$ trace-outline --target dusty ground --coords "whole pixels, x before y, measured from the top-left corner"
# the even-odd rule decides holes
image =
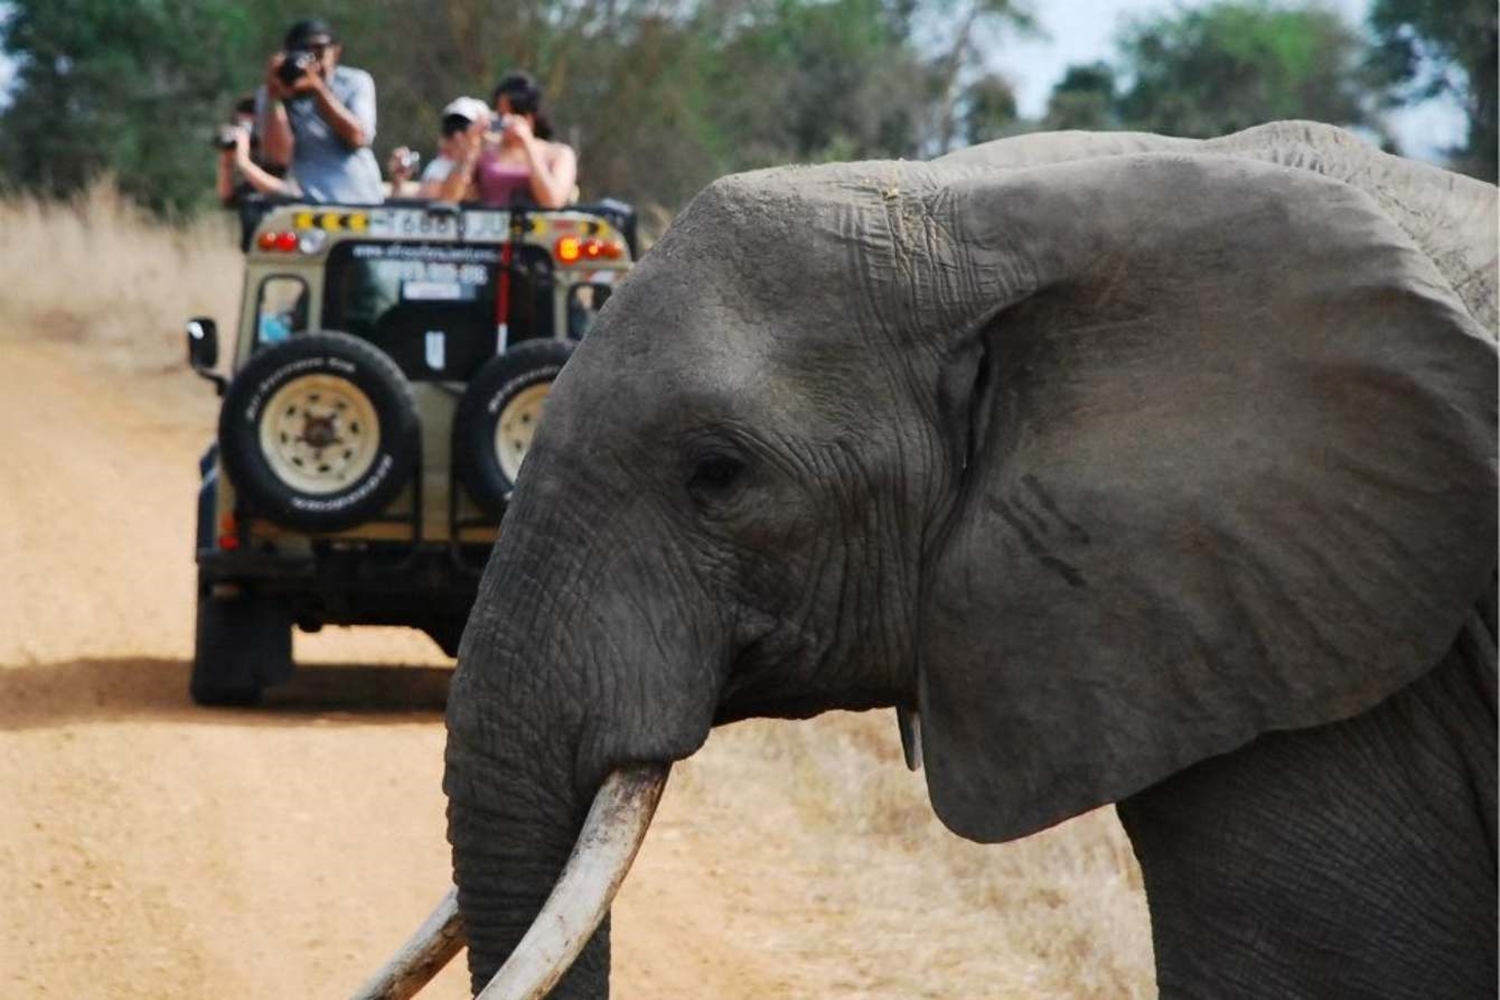
[[[296,639],[300,677],[262,710],[196,709],[186,696],[193,602],[191,546],[196,457],[210,435],[215,409],[211,389],[168,361],[178,351],[158,330],[135,354],[116,336],[105,353],[77,319],[21,323],[0,312],[0,997],[336,997],[349,993],[415,925],[448,884],[440,780],[447,661],[423,635],[401,630],[335,630]],[[749,723],[717,733],[703,752],[675,771],[656,823],[615,910],[615,995],[626,998],[1124,997],[1152,993],[1149,934],[1136,864],[1111,812],[1101,811],[1020,843],[984,849],[949,836],[931,816],[920,779],[901,768],[892,716],[883,713],[794,724]],[[466,996],[457,962],[423,996]]]

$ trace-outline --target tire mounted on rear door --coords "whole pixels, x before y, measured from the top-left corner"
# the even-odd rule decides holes
[[[299,335],[254,354],[226,391],[219,427],[221,460],[252,511],[284,526],[305,532],[331,532],[350,528],[379,514],[412,477],[419,446],[418,423],[411,386],[393,359],[371,344],[345,334],[325,332]]]
[[[539,340],[524,342],[485,363],[475,375],[458,404],[454,420],[454,462],[456,475],[475,502],[490,516],[499,520],[507,505],[524,457],[530,448],[550,387],[575,348],[573,341]]]

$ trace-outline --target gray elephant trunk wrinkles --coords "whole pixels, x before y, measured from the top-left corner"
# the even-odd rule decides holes
[[[578,752],[587,714],[587,694],[577,686],[549,683],[569,651],[564,628],[578,609],[569,601],[586,561],[542,557],[522,538],[510,538],[510,556],[490,563],[464,641],[450,699],[444,788],[450,800],[448,828],[462,912],[470,942],[469,965],[473,989],[482,989],[524,934],[562,869],[589,802],[589,790],[580,787]],[[564,997],[597,997],[607,991],[608,925],[594,938],[555,994]],[[554,515],[533,523],[540,532],[570,531],[576,526]]]

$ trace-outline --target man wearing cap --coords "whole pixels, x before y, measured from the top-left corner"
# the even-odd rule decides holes
[[[379,167],[370,148],[377,124],[374,80],[367,72],[338,64],[342,49],[329,25],[318,18],[295,22],[285,37],[285,49],[269,59],[264,87],[257,94],[263,156],[270,162],[285,164],[307,200],[349,204],[374,204],[383,198]]]
[[[456,99],[443,108],[440,121],[441,133],[439,153],[428,165],[421,175],[417,196],[427,198],[439,197],[445,181],[464,157],[464,151],[470,147],[478,148],[492,117],[489,106],[483,101],[473,97],[464,96]]]

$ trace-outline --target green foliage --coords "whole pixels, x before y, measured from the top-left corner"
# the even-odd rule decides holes
[[[1010,83],[1001,76],[990,74],[982,77],[969,85],[965,92],[963,119],[963,137],[968,144],[974,144],[1002,137],[1010,133],[1018,119],[1016,98]]]
[[[879,0],[835,0],[820,4],[779,2],[755,12],[716,49],[707,82],[723,140],[748,167],[794,160],[811,162],[876,156],[911,155],[915,150],[916,122],[926,102],[925,71]]]
[[[1056,88],[1042,123],[1019,121],[1010,84],[986,68],[1009,34],[1034,30],[1029,7],[1019,0],[517,0],[501,6],[490,0],[240,0],[10,0],[2,45],[18,64],[13,104],[0,115],[0,183],[57,195],[74,193],[110,173],[131,197],[168,215],[210,205],[216,154],[208,140],[236,97],[256,87],[288,24],[314,9],[338,29],[346,61],[376,78],[380,117],[374,149],[381,162],[399,144],[434,155],[439,109],[460,93],[487,99],[501,73],[520,66],[538,74],[559,138],[578,148],[584,197],[610,195],[671,210],[721,173],[777,163],[892,156],[918,157],[1032,128],[1136,128],[1186,135],[1215,135],[1274,118],[1307,117],[1344,124],[1373,124],[1368,79],[1379,78],[1399,100],[1439,88],[1460,93],[1472,106],[1471,153],[1494,152],[1494,10],[1475,0],[1376,0],[1374,27],[1383,40],[1374,57],[1329,8],[1259,0],[1225,0],[1136,21],[1121,38],[1118,64],[1073,67]],[[1414,70],[1434,58],[1461,69],[1430,79]],[[1444,19],[1454,3],[1465,11],[1460,29]]]
[[[1379,79],[1388,85],[1390,103],[1401,104],[1450,93],[1464,105],[1469,123],[1467,143],[1456,152],[1458,166],[1493,182],[1497,176],[1497,43],[1499,17],[1494,0],[1374,0],[1369,21],[1378,41],[1369,63]]]
[[[293,4],[274,0],[253,8],[227,0],[14,0],[4,42],[5,51],[19,60],[14,101],[0,120],[0,178],[52,196],[76,193],[101,174],[113,174],[122,190],[139,202],[171,215],[201,206],[211,199],[215,154],[209,145],[214,125],[227,119],[234,95],[247,92],[261,79],[265,58],[276,49],[286,25],[295,19]],[[352,12],[360,5],[348,3],[347,21],[358,23]]]
[[[1116,109],[1117,96],[1114,68],[1107,63],[1097,62],[1091,64],[1068,66],[1063,79],[1056,84],[1050,96],[1045,121],[1046,128],[1092,130],[1119,128],[1119,119]]]
[[[6,114],[0,141],[0,160],[6,175],[48,193],[69,193],[82,187],[93,175],[107,170],[118,174],[127,191],[160,207],[177,207],[171,194],[159,199],[155,191],[180,185],[181,162],[153,162],[164,143],[176,145],[175,131],[182,116],[211,120],[213,102],[231,84],[220,60],[202,60],[197,38],[208,37],[212,46],[233,48],[233,32],[226,30],[229,12],[208,3],[141,2],[120,3],[109,0],[54,0],[50,3],[16,3],[7,34],[7,50],[21,56],[15,102]],[[207,149],[208,133],[202,130],[202,146]]]
[[[376,79],[380,118],[375,147],[381,162],[395,145],[411,145],[433,155],[440,107],[461,93],[487,98],[501,73],[521,66],[538,74],[559,138],[579,148],[583,192],[675,207],[720,173],[773,163],[918,154],[931,148],[965,94],[957,84],[980,75],[982,33],[998,25],[1027,23],[1015,0],[749,0],[516,0],[501,6],[487,0],[322,0],[311,9],[300,0],[16,0],[3,47],[19,61],[15,103],[0,118],[0,181],[54,194],[74,193],[99,174],[112,173],[132,197],[170,214],[210,203],[215,156],[207,140],[237,95],[255,88],[287,25],[313,8],[335,26],[344,45],[344,62],[370,71]],[[924,50],[916,37],[939,14],[959,28]]]
[[[1140,19],[1129,25],[1119,40],[1122,76],[1132,81],[1116,103],[1121,121],[1131,128],[1180,136],[1211,137],[1276,119],[1305,118],[1349,126],[1377,124],[1365,96],[1370,88],[1362,75],[1363,47],[1354,30],[1332,9],[1304,4],[1295,5],[1264,0],[1221,0],[1200,8]]]

